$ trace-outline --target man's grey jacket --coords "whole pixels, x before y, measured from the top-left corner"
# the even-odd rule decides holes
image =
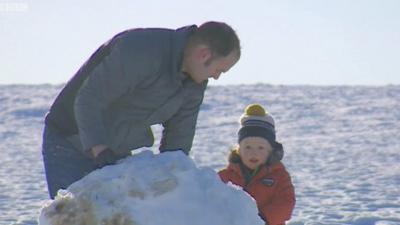
[[[84,151],[88,150],[95,145],[104,144],[108,146],[118,154],[125,154],[131,150],[141,147],[152,146],[155,141],[150,126],[156,124],[162,124],[164,128],[161,141],[160,150],[168,150],[181,149],[188,153],[192,145],[199,108],[202,102],[207,83],[198,84],[181,72],[181,66],[184,47],[190,34],[196,30],[197,26],[189,26],[177,30],[161,29],[134,29],[120,33],[104,44],[97,50],[66,85],[56,99],[46,117],[46,126],[66,136],[78,136]]]

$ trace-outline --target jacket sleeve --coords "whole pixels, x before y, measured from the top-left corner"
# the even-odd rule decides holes
[[[285,224],[285,221],[289,220],[295,205],[295,195],[294,188],[291,181],[289,174],[285,171],[282,173],[277,185],[275,194],[271,202],[268,203],[263,206],[261,206],[260,210],[263,216],[263,217],[267,219],[269,225],[274,225]]]
[[[164,127],[160,144],[160,152],[171,150],[182,150],[188,155],[191,149],[196,127],[197,119],[201,104],[202,104],[204,96],[204,92],[207,85],[207,80],[199,87],[186,87],[185,96],[185,101],[182,105],[178,112],[170,119],[163,123],[163,127]],[[197,89],[197,91],[193,90]]]
[[[132,53],[132,49],[127,48],[122,40],[118,40],[112,47],[110,54],[104,58],[93,70],[82,86],[77,94],[74,105],[74,111],[79,131],[80,136],[84,152],[96,145],[103,144],[110,146],[109,136],[104,125],[103,114],[106,108],[120,97],[133,89],[140,82],[143,75],[148,72],[150,66],[145,63],[149,57],[138,47],[138,51]]]

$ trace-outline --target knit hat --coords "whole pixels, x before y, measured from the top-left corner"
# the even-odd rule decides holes
[[[238,144],[242,140],[247,137],[259,137],[264,138],[269,141],[271,145],[275,144],[276,137],[275,132],[275,123],[273,118],[261,105],[257,104],[251,104],[246,107],[243,115],[241,116],[239,121],[241,126],[238,132]]]

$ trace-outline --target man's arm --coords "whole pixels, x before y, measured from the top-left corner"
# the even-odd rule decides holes
[[[162,135],[160,146],[160,152],[172,150],[181,150],[187,155],[191,149],[196,127],[197,119],[201,104],[202,104],[204,96],[204,92],[208,82],[204,82],[201,87],[197,87],[202,89],[194,93],[189,93],[192,95],[188,97],[178,112],[170,119],[163,124],[164,128]],[[186,89],[193,91],[190,87]],[[185,96],[187,93],[185,90]]]

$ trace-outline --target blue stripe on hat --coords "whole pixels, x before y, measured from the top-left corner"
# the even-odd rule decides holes
[[[238,143],[240,143],[240,141],[247,137],[260,137],[265,139],[269,141],[270,145],[274,143],[276,138],[274,130],[268,128],[264,126],[243,126],[238,132]]]
[[[267,127],[265,128],[270,129],[274,130],[274,125],[266,121],[261,120],[257,119],[249,119],[245,121],[242,124],[242,126],[252,126]]]

